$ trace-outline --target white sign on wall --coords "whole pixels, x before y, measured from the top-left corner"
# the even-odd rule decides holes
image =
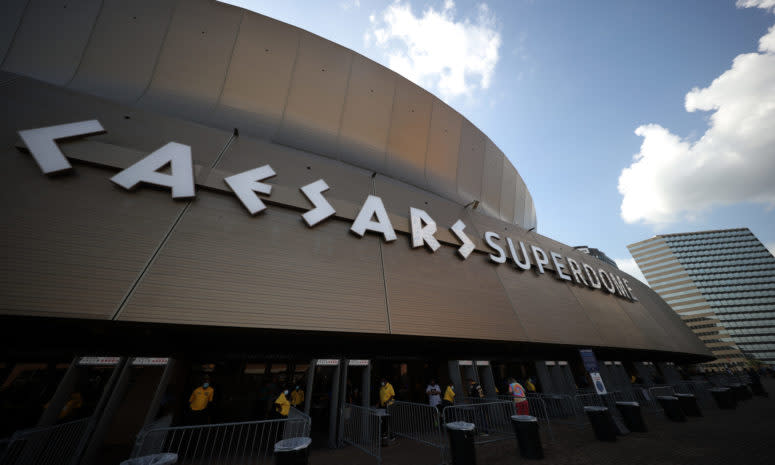
[[[110,366],[118,364],[120,361],[120,357],[106,356],[96,356],[92,357],[81,357],[78,363],[79,365],[90,366]]]
[[[317,366],[337,366],[339,363],[339,359],[319,359],[315,362]]]
[[[636,300],[628,281],[611,270],[607,271],[601,267],[594,268],[588,264],[528,242],[501,236],[493,231],[485,231],[483,238],[491,253],[487,256],[492,263],[503,264],[510,260],[516,272],[533,269],[540,274],[552,269],[558,279],[580,286],[603,291],[632,301]],[[196,195],[193,164],[190,146],[174,142],[169,142],[113,176],[111,181],[128,190],[145,183],[169,188],[173,198],[192,198]],[[73,168],[56,144],[56,140],[104,131],[97,119],[55,126],[19,131],[21,137],[43,173],[62,172]],[[256,215],[267,208],[258,194],[271,195],[272,185],[261,182],[275,175],[275,171],[268,164],[242,172],[224,177],[223,181],[239,199],[250,215]],[[396,233],[381,198],[374,195],[368,195],[349,229],[356,235],[362,237],[368,232],[381,235],[385,242],[396,241]],[[313,208],[300,215],[310,228],[319,224],[337,213],[322,193],[330,188],[322,178],[299,188]],[[437,224],[427,212],[410,206],[409,211],[412,247],[417,248],[424,246],[433,254],[441,246],[436,238]],[[475,245],[464,231],[467,225],[459,218],[449,229],[460,243],[456,252],[465,261],[475,249]],[[161,169],[169,164],[169,173],[161,173]]]

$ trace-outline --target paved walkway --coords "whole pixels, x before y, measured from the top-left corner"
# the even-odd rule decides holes
[[[649,433],[634,433],[621,437],[614,444],[596,441],[590,426],[581,428],[564,425],[554,425],[555,441],[550,442],[547,434],[543,436],[545,459],[541,461],[528,461],[520,458],[514,440],[477,447],[477,463],[489,465],[512,464],[525,462],[565,465],[688,465],[693,464],[702,465],[775,464],[775,381],[767,379],[763,383],[770,394],[769,398],[757,397],[739,404],[736,410],[705,409],[703,418],[689,418],[687,423],[673,423],[661,416],[645,415]],[[383,465],[434,465],[440,462],[437,450],[403,439],[399,439],[395,445],[383,448]],[[337,464],[372,465],[377,463],[375,459],[352,447],[334,450],[322,449],[314,450],[310,458],[310,465],[332,465]]]

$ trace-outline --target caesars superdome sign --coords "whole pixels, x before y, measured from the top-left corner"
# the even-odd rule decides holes
[[[636,300],[627,280],[604,270],[523,241],[513,241],[510,237],[501,238],[499,234],[487,231],[483,238],[492,253],[487,256],[494,263],[503,265],[510,257],[516,270],[528,270],[533,267],[543,275],[551,262],[558,279],[569,281],[631,300]],[[173,199],[192,198],[196,195],[193,164],[190,146],[174,142],[170,142],[111,177],[111,181],[128,190],[143,182],[169,188]],[[18,132],[34,159],[45,174],[61,172],[71,169],[70,163],[54,141],[59,139],[105,132],[98,120],[91,120]],[[272,185],[261,182],[276,175],[269,164],[226,177],[222,180],[238,198],[252,216],[268,208],[257,194],[271,195]],[[380,197],[368,194],[349,230],[361,238],[368,231],[382,235],[385,242],[396,241],[396,234]],[[336,211],[323,194],[329,187],[323,178],[299,188],[313,207],[300,216],[310,228],[335,215]],[[434,252],[441,246],[434,236],[438,228],[430,214],[421,209],[409,207],[412,248],[425,247]],[[449,229],[461,244],[456,251],[465,261],[476,247],[464,231],[467,226],[459,218]],[[169,165],[169,175],[159,171]]]

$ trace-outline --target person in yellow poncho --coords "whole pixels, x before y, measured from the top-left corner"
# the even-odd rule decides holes
[[[454,399],[456,394],[454,390],[453,384],[451,382],[447,384],[443,397],[441,407],[442,410],[448,406],[454,405]]]
[[[290,393],[290,404],[295,407],[299,409],[299,405],[303,404],[305,399],[305,395],[304,390],[301,389],[299,385],[296,385],[294,390]]]
[[[288,399],[289,391],[286,387],[279,395],[274,402],[274,408],[272,417],[275,419],[287,419],[290,411],[291,404]]]

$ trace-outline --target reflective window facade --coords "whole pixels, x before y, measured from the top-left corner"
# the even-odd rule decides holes
[[[628,246],[631,253],[652,288],[663,297],[705,343],[718,359],[714,366],[739,365],[745,356],[775,365],[775,258],[748,228],[739,229],[662,235]]]

